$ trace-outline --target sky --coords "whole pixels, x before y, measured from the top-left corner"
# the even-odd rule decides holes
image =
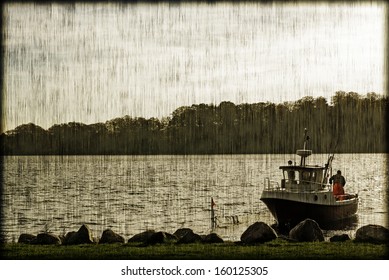
[[[90,124],[128,115],[134,117],[157,118],[168,117],[178,107],[201,103],[218,105],[223,101],[230,101],[236,104],[246,103],[295,101],[305,96],[324,97],[329,101],[336,91],[353,91],[363,95],[372,92],[385,95],[387,60],[385,54],[385,4],[381,1],[328,4],[328,2],[292,4],[280,3],[264,4],[251,2],[235,4],[226,2],[217,4],[195,3],[172,4],[166,3],[149,4],[89,3],[61,4],[8,3],[3,5],[3,41],[4,53],[2,101],[2,132],[12,129],[19,125],[32,122],[46,129],[55,124],[74,122]]]

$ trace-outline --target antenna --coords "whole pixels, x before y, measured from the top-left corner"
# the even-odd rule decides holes
[[[307,136],[308,129],[306,127],[304,130],[304,144],[303,149],[306,150],[306,145],[308,140],[310,139],[309,136]]]
[[[312,154],[312,150],[308,150],[306,149],[307,141],[310,139],[308,135],[307,134],[308,130],[306,127],[304,130],[304,142],[303,149],[301,150],[297,150],[296,154],[300,156],[301,158],[300,164],[301,166],[305,166],[305,158],[311,155]]]

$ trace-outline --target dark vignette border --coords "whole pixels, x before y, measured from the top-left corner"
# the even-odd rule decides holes
[[[17,1],[5,1],[1,3],[0,10],[0,28],[1,32],[0,45],[1,58],[0,59],[0,91],[1,89],[0,98],[0,130],[2,130],[3,103],[4,79],[4,61],[3,57],[4,53],[3,36],[3,9],[5,4],[10,3],[38,3],[42,4],[53,3],[67,3],[82,2],[105,3],[108,1],[93,1],[88,0],[84,1],[36,1],[21,0]],[[389,52],[389,30],[388,26],[389,22],[388,15],[389,17],[389,4],[383,0],[379,0],[375,1],[372,0],[368,1],[363,1],[370,3],[374,2],[381,3],[385,3],[385,24],[386,28],[385,33],[385,54],[384,71],[386,90],[387,95],[389,92],[389,58],[388,60]],[[2,186],[3,182],[4,154],[0,154],[0,259],[2,259],[2,245],[5,241],[4,233],[2,229],[3,221],[3,213],[1,209],[3,202],[3,190]],[[109,1],[110,2],[127,4],[146,3],[152,3],[165,2],[174,4],[188,2],[201,2],[211,4],[222,1],[211,0],[203,1],[162,1],[150,0],[146,1],[128,0],[123,0],[119,1]],[[226,2],[238,3],[241,2],[259,2],[264,4],[281,3],[287,4],[312,3],[312,1],[295,1],[267,0],[253,1],[255,0],[247,1],[235,1],[231,0]],[[385,109],[385,120],[386,124],[385,135],[387,150],[389,150],[389,103]],[[389,197],[389,154],[386,154],[386,168],[385,172],[387,176],[387,181],[386,185],[387,197]],[[329,3],[331,4],[346,3],[351,5],[356,2],[361,3],[362,1],[321,1],[315,1],[315,3]],[[386,257],[389,259],[389,243]],[[389,223],[389,215],[387,218],[387,223]],[[387,210],[389,207],[389,199],[388,201]]]

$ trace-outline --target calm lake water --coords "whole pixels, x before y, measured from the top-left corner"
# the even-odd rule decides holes
[[[172,233],[179,228],[188,227],[200,234],[211,233],[210,202],[212,196],[216,204],[216,213],[219,223],[215,231],[225,240],[239,240],[241,235],[247,227],[256,221],[261,221],[271,224],[275,221],[266,207],[259,199],[262,191],[265,176],[278,180],[282,178],[278,167],[285,164],[290,159],[298,161],[296,155],[222,155],[200,156],[12,156],[4,158],[3,175],[3,203],[2,207],[3,219],[2,229],[8,242],[16,242],[21,233],[37,234],[45,228],[56,234],[62,234],[69,231],[76,231],[84,223],[88,224],[96,237],[100,237],[103,230],[110,228],[128,239],[133,235],[148,229],[160,230]],[[387,154],[341,154],[334,157],[333,168],[342,170],[347,180],[346,191],[359,193],[360,203],[356,221],[337,231],[349,233],[353,237],[357,228],[363,225],[372,223],[387,226],[388,206],[387,188],[388,188]],[[326,160],[328,155],[320,154],[309,157],[309,164],[323,164]],[[327,237],[334,233],[334,229],[325,232]]]

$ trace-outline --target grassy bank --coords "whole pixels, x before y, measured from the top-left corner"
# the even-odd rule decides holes
[[[388,259],[388,246],[363,243],[357,243],[350,241],[340,243],[320,242],[290,242],[278,239],[268,243],[249,246],[234,244],[236,243],[210,244],[189,244],[185,245],[169,244],[165,244],[150,246],[143,246],[140,244],[121,244],[77,245],[71,246],[53,245],[6,244],[1,247],[2,259],[96,259],[100,260],[109,259],[117,260],[122,259],[232,259],[324,259]]]

